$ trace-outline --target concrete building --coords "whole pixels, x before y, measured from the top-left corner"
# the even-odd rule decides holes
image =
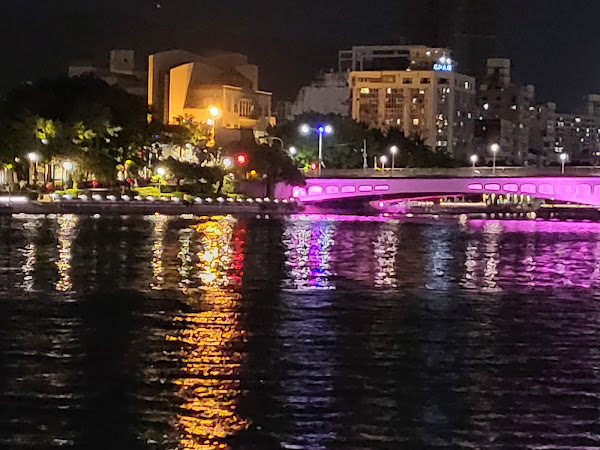
[[[238,53],[220,53],[206,56],[202,56],[181,50],[174,50],[150,55],[148,77],[148,103],[153,116],[164,123],[176,123],[182,118],[191,119],[198,123],[214,123],[216,141],[219,146],[240,139],[243,130],[252,130],[257,138],[265,135],[269,125],[274,124],[271,108],[272,93],[259,90],[259,72],[257,66],[249,64],[246,56]],[[219,112],[215,118],[214,111]]]
[[[453,64],[452,57],[452,52],[449,48],[434,47],[430,47],[422,45],[384,45],[380,46],[355,46],[349,50],[343,50],[339,52],[338,59],[338,72],[363,71],[408,70],[428,70],[443,57],[451,59],[447,64]]]
[[[564,152],[568,154],[571,161],[584,164],[589,163],[596,163],[600,158],[600,116],[590,115],[566,114],[557,114],[554,115],[555,119],[555,154],[557,155]]]
[[[456,158],[465,158],[472,152],[473,128],[476,95],[474,78],[454,72],[446,56],[442,56],[427,70],[361,71],[352,71],[349,76],[352,99],[352,115],[353,119],[383,130],[395,127],[402,129],[406,136],[420,136],[429,147],[446,150]]]
[[[350,95],[347,72],[324,72],[311,85],[301,88],[295,100],[291,106],[290,116],[293,117],[306,113],[313,112],[321,114],[335,114],[345,116],[350,115]]]
[[[477,99],[479,111],[478,118],[475,124],[475,151],[485,159],[489,159],[489,150],[492,144],[500,144],[502,153],[498,156],[507,163],[520,165],[530,162],[537,162],[537,153],[543,149],[533,149],[531,142],[532,129],[538,129],[534,85],[518,85],[512,82],[510,60],[493,58],[488,60],[486,76],[479,88]]]
[[[581,113],[585,115],[594,116],[600,116],[600,94],[591,94],[583,97],[583,105]]]
[[[133,50],[125,50],[117,49],[110,52],[109,60],[107,65],[96,65],[88,61],[81,61],[70,65],[68,69],[68,77],[75,77],[88,74],[92,74],[101,79],[110,85],[115,85],[120,87],[131,94],[146,98],[147,92],[147,72],[143,70],[136,70],[135,53]]]

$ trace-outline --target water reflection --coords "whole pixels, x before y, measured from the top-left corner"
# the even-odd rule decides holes
[[[71,290],[72,284],[70,272],[71,268],[71,249],[76,233],[76,228],[78,221],[77,216],[70,214],[58,216],[58,226],[59,224],[58,237],[59,255],[56,264],[57,270],[58,268],[59,279],[55,286],[56,290],[62,292]]]
[[[164,244],[163,244],[169,221],[169,217],[168,216],[156,214],[156,215],[150,217],[150,220],[153,224],[153,232],[152,261],[151,261],[153,272],[153,279],[150,285],[151,289],[160,290],[165,280],[165,276],[163,262]]]
[[[382,225],[376,235],[373,245],[373,249],[377,266],[375,274],[375,287],[382,288],[396,288],[398,285],[396,266],[398,253],[399,239],[395,227],[388,225]]]
[[[180,434],[180,449],[228,449],[227,438],[245,429],[249,423],[237,413],[237,400],[240,394],[239,375],[243,355],[239,348],[244,338],[244,332],[240,325],[238,315],[241,281],[243,273],[245,229],[230,217],[216,217],[202,221],[181,232],[180,270],[180,286],[189,305],[201,312],[190,312],[175,319],[178,332],[167,338],[182,345],[178,357],[183,364],[184,375],[174,381],[183,404],[177,418]]]
[[[332,279],[333,275],[331,264],[331,252],[335,244],[334,237],[336,226],[335,222],[324,220],[309,220],[293,218],[286,224],[283,239],[286,250],[286,264],[288,268],[290,278],[286,284],[288,288],[299,290],[331,290],[336,288]]]

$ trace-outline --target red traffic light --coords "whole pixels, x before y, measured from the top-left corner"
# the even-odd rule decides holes
[[[244,154],[238,154],[236,157],[236,161],[239,165],[243,166],[247,164],[248,160],[247,156]]]
[[[316,171],[318,169],[318,165],[317,163],[313,163],[310,165],[310,169],[313,171]]]

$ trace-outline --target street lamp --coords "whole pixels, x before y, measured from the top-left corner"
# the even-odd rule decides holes
[[[323,148],[323,134],[331,134],[335,131],[331,125],[320,125],[316,128],[312,128],[306,124],[302,124],[300,127],[300,133],[304,135],[308,135],[311,131],[315,131],[319,136],[319,145],[318,168],[318,175],[321,176],[321,170],[323,166],[323,154],[322,156]]]
[[[390,147],[390,152],[392,156],[392,163],[391,170],[392,176],[393,176],[395,168],[395,157],[399,150],[398,146],[394,145]]]
[[[67,180],[68,182],[68,173],[73,170],[74,166],[74,164],[70,161],[64,161],[62,164],[62,168],[64,169],[63,178],[63,185]]]
[[[564,176],[565,172],[565,164],[568,159],[568,154],[566,153],[561,153],[559,157],[562,167],[562,173]]]
[[[34,168],[33,175],[31,179],[33,183],[37,182],[37,163],[39,160],[39,156],[36,152],[32,152],[27,155],[28,160],[33,164]]]
[[[211,117],[206,120],[206,122],[212,129],[212,135],[213,145],[216,146],[216,130],[217,120],[221,115],[221,111],[218,107],[214,106],[209,106],[208,111],[208,112]]]
[[[380,161],[382,165],[382,172],[385,172],[385,164],[386,164],[388,159],[387,156],[384,155],[380,157]]]
[[[497,154],[500,150],[500,145],[496,143],[495,143],[491,145],[490,149],[493,155],[493,174],[497,173],[496,172],[496,156]]]
[[[297,148],[293,146],[289,148],[289,151],[290,155],[295,156],[297,153]]]
[[[165,176],[167,172],[165,168],[161,167],[156,168],[156,172],[160,177],[164,177]],[[158,183],[158,191],[159,197],[161,194],[161,181],[159,178]]]
[[[222,161],[223,167],[226,169],[230,169],[233,165],[234,164],[232,159],[230,158],[224,158]]]
[[[470,160],[473,166],[473,167],[474,172],[476,169],[476,165],[479,160],[479,159],[478,155],[474,154],[472,156],[471,154]]]

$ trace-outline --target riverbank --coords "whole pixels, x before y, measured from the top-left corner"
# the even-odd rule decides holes
[[[0,202],[0,215],[15,214],[75,214],[92,215],[96,214],[109,215],[148,215],[152,214],[177,215],[185,214],[204,215],[222,215],[226,214],[249,215],[269,214],[274,216],[298,213],[300,205],[293,201],[266,201],[261,199],[241,201],[233,201],[206,199],[192,203],[180,201],[150,200],[117,200],[87,201],[78,199],[38,202],[15,197],[12,202]]]

